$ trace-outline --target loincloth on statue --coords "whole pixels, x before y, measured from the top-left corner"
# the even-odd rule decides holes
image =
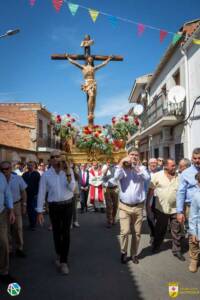
[[[86,93],[92,95],[96,95],[96,91],[97,87],[96,81],[92,79],[87,79],[84,84],[81,85],[81,89]]]

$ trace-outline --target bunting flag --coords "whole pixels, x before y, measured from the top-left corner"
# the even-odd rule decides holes
[[[29,0],[31,6],[35,6],[34,5],[36,1],[37,0]]]
[[[166,36],[167,36],[168,32],[163,30],[160,30],[160,42],[162,43]]]
[[[174,45],[181,39],[182,35],[181,33],[175,33],[173,37],[172,44]]]
[[[75,16],[75,14],[76,14],[79,7],[79,5],[78,4],[70,3],[69,1],[68,6],[70,11],[73,16]]]
[[[138,36],[140,36],[144,33],[145,27],[145,25],[141,23],[139,23],[137,28],[138,32]]]
[[[54,7],[57,12],[59,12],[59,10],[60,10],[63,3],[63,0],[52,0],[53,4]]]
[[[159,31],[160,35],[160,42],[162,43],[166,36],[170,34],[174,36],[173,37],[172,44],[175,45],[179,40],[182,36],[182,33],[176,33],[169,31],[164,30],[153,26],[141,23],[136,22],[130,19],[119,17],[121,16],[114,16],[102,11],[101,12],[97,10],[89,8],[80,4],[76,4],[71,2],[67,0],[52,0],[53,5],[56,11],[59,12],[64,2],[67,5],[73,17],[74,16],[76,15],[78,9],[81,8],[88,11],[89,14],[93,22],[95,23],[99,15],[99,14],[103,15],[108,18],[112,27],[115,28],[118,24],[119,21],[128,23],[137,26],[137,32],[138,36],[142,36],[142,35],[146,29],[147,28],[153,30]],[[34,7],[36,0],[26,0],[29,1],[30,5]],[[194,38],[193,43],[199,45],[200,41],[200,40]]]
[[[96,10],[89,9],[89,13],[94,23],[95,23],[97,18],[99,14],[100,13]]]
[[[110,22],[112,27],[115,28],[117,27],[118,20],[117,19],[115,16],[108,16],[108,18]]]
[[[200,39],[193,39],[193,43],[197,45],[200,45]]]

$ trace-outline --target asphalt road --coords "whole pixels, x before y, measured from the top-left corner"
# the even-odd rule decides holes
[[[27,255],[26,259],[17,258],[15,257],[11,259],[11,267],[12,275],[15,276],[22,289],[20,295],[14,298],[21,300],[134,300],[164,300],[171,299],[168,294],[168,282],[178,282],[180,292],[189,292],[190,294],[180,294],[176,299],[200,299],[200,294],[192,296],[191,291],[182,290],[190,288],[194,290],[195,288],[200,290],[200,268],[197,274],[191,274],[188,270],[188,256],[186,246],[185,251],[186,262],[180,262],[170,253],[171,242],[167,239],[163,245],[162,250],[159,254],[151,255],[149,244],[149,237],[145,222],[144,221],[143,231],[140,249],[140,261],[139,265],[134,265],[131,261],[126,265],[121,265],[120,260],[119,235],[119,226],[118,224],[110,229],[105,228],[105,214],[99,213],[89,212],[79,216],[80,225],[80,229],[72,229],[71,240],[70,261],[69,259],[70,273],[68,276],[61,275],[57,270],[54,264],[55,257],[53,244],[52,233],[47,229],[48,225],[48,218],[44,227],[40,227],[34,232],[28,230],[25,224],[25,248]],[[0,286],[0,299],[11,299],[6,290],[6,287]]]

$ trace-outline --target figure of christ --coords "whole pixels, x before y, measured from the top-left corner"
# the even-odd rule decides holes
[[[85,92],[87,96],[88,114],[88,119],[89,125],[93,125],[94,115],[94,113],[96,102],[97,86],[95,78],[95,72],[99,69],[105,66],[113,57],[114,56],[109,56],[104,62],[96,66],[94,66],[94,60],[92,56],[90,56],[86,57],[86,64],[84,65],[80,64],[76,61],[72,59],[66,53],[66,59],[67,57],[68,61],[82,70],[83,76],[85,80],[85,83],[81,85],[81,89]]]

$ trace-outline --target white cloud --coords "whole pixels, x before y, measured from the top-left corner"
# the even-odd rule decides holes
[[[102,103],[101,104],[101,99],[98,99],[99,104],[97,106],[95,114],[96,118],[100,118],[107,117],[116,116],[120,114],[124,114],[128,112],[132,105],[128,102],[128,98],[129,94],[128,92],[124,92],[120,94],[115,96],[111,96],[111,97],[106,99],[106,102]]]

